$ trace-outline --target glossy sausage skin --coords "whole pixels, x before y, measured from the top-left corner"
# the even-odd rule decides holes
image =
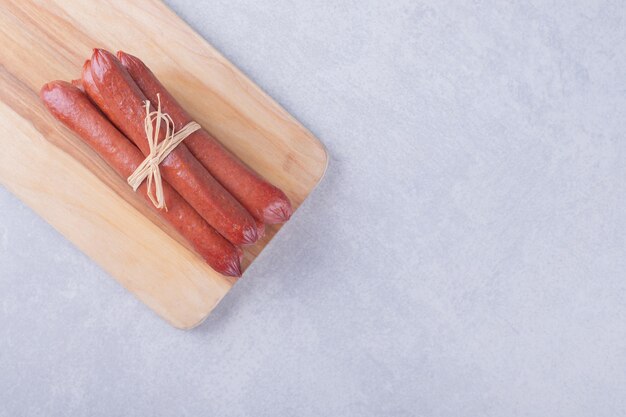
[[[71,80],[71,85],[77,88],[82,92],[84,93],[84,90],[82,84],[82,80],[80,79],[75,79]]]
[[[282,191],[265,180],[241,161],[205,130],[201,129],[195,132],[186,139],[185,143],[190,151],[223,186],[256,218],[270,224],[281,223],[287,221],[293,212],[289,199]],[[140,59],[118,50],[117,56],[122,64],[148,99],[155,102],[159,93],[163,111],[171,116],[177,130],[193,120],[190,116],[165,88],[147,66]]]
[[[179,194],[212,226],[235,245],[253,244],[258,238],[257,227],[252,216],[202,165],[191,153],[183,142],[160,164],[161,174]],[[144,103],[146,98],[116,57],[107,51],[95,49],[90,61],[86,62],[83,68],[82,81],[84,90],[105,114],[145,155],[149,155],[149,148],[144,129],[145,107]],[[156,108],[156,104],[152,102],[152,108]]]
[[[142,153],[121,133],[111,124],[78,88],[64,81],[54,81],[43,86],[40,93],[41,99],[52,115],[73,131],[96,152],[123,178],[127,178],[144,159]],[[233,245],[218,233],[165,181],[163,184],[168,210],[158,210],[150,203],[151,207],[180,233],[208,263],[213,269],[222,274],[230,276],[241,276],[241,250]],[[145,181],[137,191],[148,200]]]

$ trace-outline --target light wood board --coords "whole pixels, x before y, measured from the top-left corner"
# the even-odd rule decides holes
[[[196,120],[243,160],[274,184],[283,189],[297,208],[322,178],[328,162],[324,146],[307,130],[246,77],[162,3],[156,0],[112,1],[62,0],[58,1],[0,0],[0,124],[4,133],[0,136],[0,183],[22,200],[149,307],[177,328],[190,328],[202,322],[236,281],[216,273],[197,256],[176,233],[151,212],[142,198],[133,194],[125,183],[85,145],[46,112],[38,97],[39,88],[49,80],[77,78],[84,60],[90,56],[93,47],[103,47],[114,52],[121,49],[142,58]],[[279,230],[280,226],[272,226],[262,241],[246,249],[244,267],[248,266]]]

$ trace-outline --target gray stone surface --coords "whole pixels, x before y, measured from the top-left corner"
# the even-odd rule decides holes
[[[203,416],[626,416],[626,9],[621,1],[492,2],[334,1],[170,0],[171,7],[326,143],[332,158],[326,180],[207,321],[193,332],[176,331],[158,318],[6,190],[0,190],[0,416]]]

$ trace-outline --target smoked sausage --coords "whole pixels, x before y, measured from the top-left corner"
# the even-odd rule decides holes
[[[282,191],[265,180],[241,161],[204,129],[200,129],[186,138],[185,143],[189,150],[220,183],[257,219],[269,224],[281,223],[287,221],[292,213],[292,207],[288,198]],[[165,88],[147,66],[139,58],[118,50],[117,57],[146,97],[154,104],[159,94],[163,111],[169,114],[173,121],[177,130],[192,121],[191,117]]]
[[[160,164],[161,173],[167,182],[212,226],[221,234],[235,245],[252,244],[258,239],[257,226],[253,217],[201,164],[186,147],[185,143],[181,143]],[[86,62],[83,68],[82,79],[83,88],[91,99],[98,105],[111,122],[137,146],[145,156],[149,154],[149,146],[144,130],[145,104],[146,98],[116,57],[109,52],[101,49],[94,49],[91,59]],[[156,109],[156,103],[152,101],[152,107]]]
[[[84,93],[84,90],[82,84],[82,80],[80,79],[75,79],[71,80],[71,85],[77,88],[82,92]]]
[[[108,163],[122,178],[127,178],[144,159],[142,153],[121,133],[109,122],[80,89],[64,81],[54,81],[44,85],[40,92],[41,99],[52,115],[73,131]],[[150,203],[151,207],[180,233],[206,261],[215,271],[228,276],[241,276],[241,265],[242,251],[229,242],[211,227],[167,182],[163,182],[163,188],[167,203],[168,210],[158,210]],[[145,181],[137,191],[149,201]]]

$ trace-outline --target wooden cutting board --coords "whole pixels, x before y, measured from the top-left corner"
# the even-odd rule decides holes
[[[283,189],[297,208],[323,177],[328,158],[323,146],[316,138],[163,4],[157,0],[90,0],[33,1],[29,0],[0,0],[0,122],[3,132],[0,136],[0,183],[21,199],[149,307],[177,328],[190,328],[202,322],[236,281],[216,273],[188,248],[184,240],[152,214],[143,199],[133,194],[129,187],[90,150],[46,112],[38,98],[39,89],[48,80],[77,78],[83,63],[94,47],[126,51],[143,59],[194,118],[243,160],[272,183]],[[248,266],[279,230],[280,226],[272,226],[262,241],[246,249],[244,267]]]

